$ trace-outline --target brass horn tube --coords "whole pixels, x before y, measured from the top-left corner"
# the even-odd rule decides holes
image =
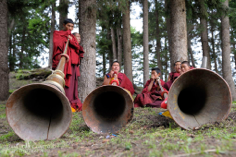
[[[86,98],[83,104],[82,113],[84,120],[87,125],[93,132],[100,133],[115,133],[123,127],[132,120],[134,108],[133,105],[133,101],[131,97],[128,92],[122,88],[118,86],[108,85],[103,86],[99,87],[90,93]]]
[[[69,127],[72,118],[72,114],[70,105],[69,101],[65,95],[64,88],[65,84],[63,71],[65,66],[66,60],[65,56],[62,56],[56,70],[52,74],[46,78],[46,81],[39,83],[35,83],[24,86],[18,89],[12,93],[7,101],[6,106],[6,113],[8,122],[11,127],[18,136],[24,140],[32,141],[39,140],[50,140],[58,138],[62,136],[66,131]],[[63,54],[67,53],[69,38],[64,50]]]
[[[199,68],[200,69],[193,69],[185,73],[176,79],[170,89],[168,97],[168,109],[171,115],[177,124],[181,127],[185,129],[193,129],[201,126],[208,123],[215,122],[219,122],[227,118],[231,108],[232,102],[231,94],[230,89],[226,81],[219,75],[211,70]]]

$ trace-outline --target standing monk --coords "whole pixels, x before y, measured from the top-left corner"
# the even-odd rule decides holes
[[[73,21],[70,19],[65,19],[63,25],[63,30],[59,31],[54,31],[53,38],[53,64],[52,68],[55,70],[60,60],[62,54],[66,45],[67,40],[69,37],[69,45],[67,50],[67,54],[65,57],[67,58],[67,62],[65,65],[64,71],[65,77],[65,93],[70,102],[72,111],[73,112],[82,110],[82,104],[78,97],[78,76],[80,76],[80,72],[79,67],[80,61],[83,57],[84,51],[83,52],[83,47],[79,45],[77,38],[73,35],[72,36],[71,32],[73,29],[74,25]]]
[[[132,96],[134,94],[134,90],[133,85],[131,81],[129,79],[125,74],[120,72],[120,65],[118,61],[114,61],[112,64],[111,68],[110,73],[109,73],[104,76],[104,80],[103,85],[115,85],[119,86],[123,88]]]
[[[174,66],[175,72],[173,72],[169,73],[168,82],[165,83],[164,88],[168,90],[168,92],[170,88],[175,79],[179,76],[180,76],[181,72],[182,74],[181,67],[181,62],[180,61],[176,61],[174,64]]]
[[[158,80],[161,74],[161,72],[159,68],[152,68],[151,73],[151,79],[147,81],[142,92],[143,93],[138,94],[136,97],[134,101],[134,107],[152,107],[157,108],[161,107],[161,104],[163,100],[162,92],[158,82]],[[165,83],[164,81],[160,79],[161,86],[163,87]],[[165,88],[164,90],[166,91]]]

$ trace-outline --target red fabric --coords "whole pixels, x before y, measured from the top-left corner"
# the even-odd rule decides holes
[[[72,38],[72,40],[69,40],[69,44],[68,48],[67,53],[69,57],[69,63],[68,61],[65,65],[64,71],[65,77],[65,84],[68,88],[70,85],[70,78],[72,74],[71,65],[73,64],[77,65],[80,64],[80,59],[83,58],[83,54],[84,54],[83,48],[79,45],[74,35],[72,35],[70,30],[66,31],[54,31],[53,38],[53,64],[52,69],[56,69],[57,66],[60,60],[60,54],[62,54],[66,45],[67,40],[69,34]],[[78,67],[77,70],[77,76],[80,76],[80,72]]]
[[[72,65],[71,67],[72,71],[72,76],[70,78],[70,85],[69,87],[65,87],[65,93],[71,105],[71,107],[72,107],[77,111],[81,111],[82,109],[82,104],[79,98],[78,97],[78,79],[77,74],[76,74],[78,70],[76,69],[80,68],[76,65]]]
[[[144,87],[143,91],[141,92],[143,93],[138,94],[135,99],[134,102],[134,107],[145,107],[143,106],[152,107],[160,107],[161,105],[162,100],[163,102],[163,98],[161,96],[162,91],[156,91],[156,90],[158,86],[154,84],[150,92],[148,92],[148,87],[151,81],[152,80],[148,80]],[[165,83],[162,79],[161,81],[161,84],[165,91],[167,90],[163,87]]]
[[[170,80],[174,81],[176,78],[180,76],[180,73],[172,72],[170,74],[169,72]]]
[[[149,91],[148,92],[148,87],[151,81],[151,79],[147,81],[142,92],[143,93],[148,93]],[[155,84],[154,83],[150,92],[152,92],[156,91],[157,87],[159,87],[159,86]],[[162,87],[164,87],[165,82],[161,79],[160,80]]]
[[[119,86],[128,90],[128,92],[129,90],[132,96],[134,94],[134,90],[132,82],[131,82],[127,76],[123,73],[119,73],[118,75],[118,79],[120,83]],[[105,75],[109,75],[111,77],[109,73],[107,74]]]

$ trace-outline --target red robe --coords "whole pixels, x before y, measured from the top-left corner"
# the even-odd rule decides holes
[[[77,88],[78,84],[77,85],[78,81],[77,77],[80,76],[80,73],[78,65],[80,64],[80,60],[83,58],[84,50],[83,52],[83,47],[79,45],[75,37],[71,33],[71,31],[67,30],[69,31],[54,31],[53,38],[53,64],[52,69],[56,69],[57,66],[60,60],[60,54],[62,54],[66,45],[67,39],[69,34],[72,38],[72,40],[69,40],[69,45],[67,50],[67,54],[69,57],[69,62],[66,63],[64,68],[65,80],[65,89],[66,95],[70,102],[72,107],[76,109],[81,110],[82,108],[82,104],[78,97],[78,92]]]
[[[168,90],[168,92],[170,88],[175,79],[180,76],[180,73],[172,72],[173,73],[169,73],[170,79],[170,81],[169,81],[164,84],[164,88]]]
[[[134,94],[134,90],[132,82],[131,82],[127,76],[123,73],[119,73],[118,76],[119,84],[120,82],[119,86],[129,91],[130,91],[130,92],[132,96]],[[106,73],[106,78],[107,76],[108,74],[110,78],[109,72],[107,75]]]
[[[163,100],[162,96],[161,98],[161,93],[163,93],[159,90],[158,92],[157,89],[159,86],[155,84],[153,84],[151,91],[148,91],[148,87],[151,81],[151,79],[147,81],[142,92],[143,93],[138,94],[135,99],[134,102],[134,107],[145,107],[143,106],[151,107],[160,107],[161,103]],[[164,86],[165,82],[163,80],[159,80],[161,81],[162,88]],[[165,88],[164,90],[166,90]]]

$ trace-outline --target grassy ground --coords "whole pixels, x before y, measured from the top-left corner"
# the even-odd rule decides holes
[[[6,119],[5,106],[6,102],[0,102],[0,156],[80,156],[149,156],[172,156],[176,157],[189,156],[236,156],[236,103],[233,104],[229,118],[223,122],[206,125],[197,130],[193,130],[189,131],[181,129],[173,120],[159,115],[158,113],[162,111],[161,109],[141,108],[135,110],[133,119],[127,126],[119,131],[115,137],[110,134],[104,135],[93,133],[85,124],[81,113],[73,113],[72,122],[67,132],[59,139],[48,141],[41,141],[31,142],[21,140],[13,131],[8,124]]]
[[[198,130],[192,131],[183,130],[172,120],[159,115],[160,109],[142,108],[135,110],[134,118],[126,127],[119,131],[116,138],[109,134],[110,138],[106,138],[107,135],[100,135],[92,132],[84,123],[81,113],[74,113],[73,116],[72,123],[66,134],[59,139],[48,141],[27,142],[20,139],[12,130],[9,126],[6,120],[5,105],[1,103],[0,108],[0,156],[179,156],[177,157],[190,155],[193,156],[236,156],[236,126],[235,124],[236,114],[234,106],[228,119],[225,122],[206,125]]]

